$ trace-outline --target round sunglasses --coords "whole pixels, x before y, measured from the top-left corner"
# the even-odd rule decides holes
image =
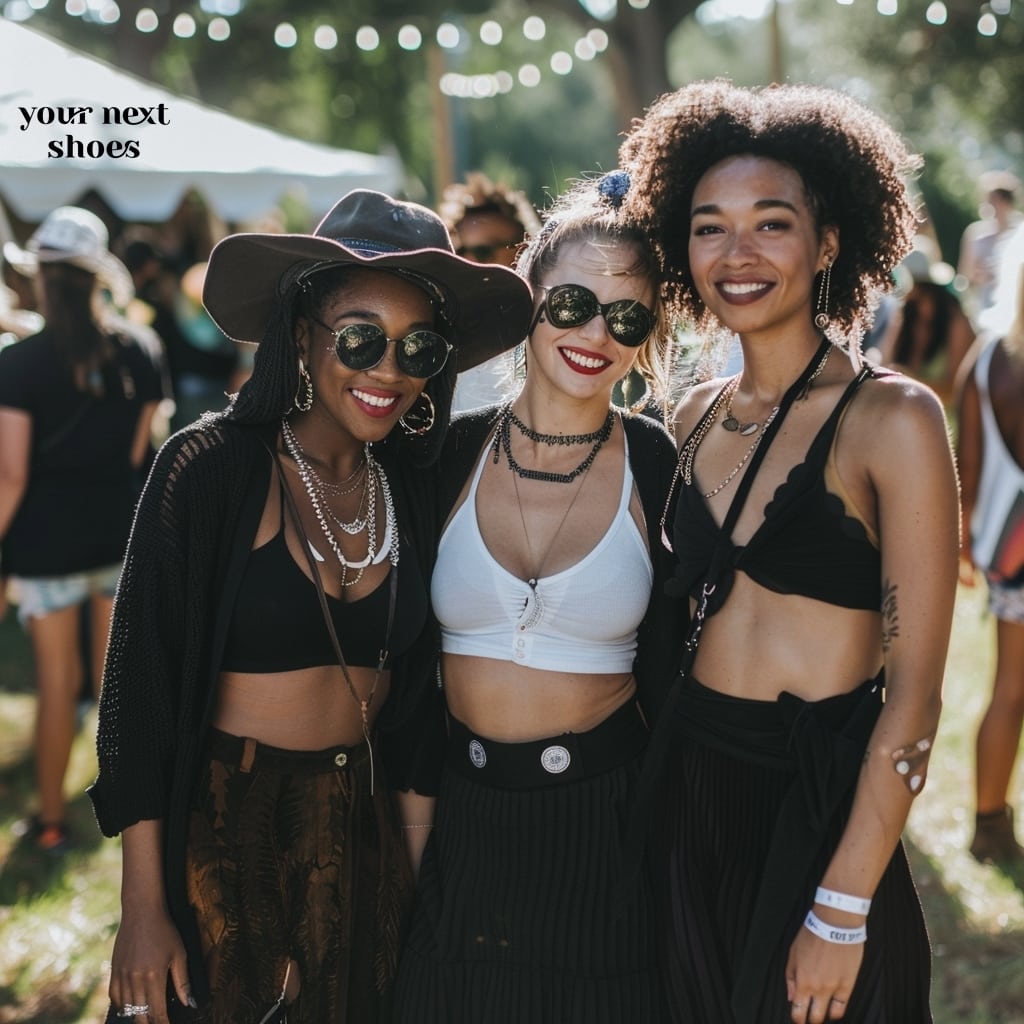
[[[648,338],[655,324],[655,315],[648,307],[634,299],[622,299],[602,304],[591,290],[581,285],[573,284],[563,284],[551,287],[539,286],[546,294],[539,307],[535,324],[546,310],[550,322],[556,327],[564,329],[581,326],[600,314],[604,318],[608,332],[614,340],[628,347],[638,347]]]
[[[400,339],[388,338],[383,329],[375,324],[362,322],[348,324],[336,330],[316,318],[310,318],[334,337],[332,349],[340,362],[349,369],[359,371],[368,370],[378,365],[384,358],[389,343],[396,344],[396,359],[399,369],[407,376],[424,379],[432,377],[441,372],[453,347],[442,335],[430,330],[415,330]]]

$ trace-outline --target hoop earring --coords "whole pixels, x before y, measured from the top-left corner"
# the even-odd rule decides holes
[[[828,310],[832,261],[827,258],[822,274],[817,301],[817,310],[814,320],[814,325],[824,332],[830,325],[831,319]]]
[[[398,421],[407,436],[412,437],[426,435],[433,427],[436,420],[436,408],[430,395],[424,390],[415,404]],[[426,403],[427,409],[417,409],[417,405],[422,401]]]
[[[298,365],[299,381],[293,401],[293,406],[297,411],[308,412],[312,407],[314,399],[314,391],[310,375],[300,359]]]

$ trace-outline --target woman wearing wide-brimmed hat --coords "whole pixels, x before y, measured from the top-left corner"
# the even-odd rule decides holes
[[[173,436],[159,453],[140,506],[115,607],[98,734],[99,776],[90,791],[103,832],[124,834],[123,917],[112,960],[111,1014],[164,1021],[165,985],[174,1017],[181,1003],[197,1003],[203,1020],[243,1023],[286,1017],[293,1022],[370,1022],[384,1015],[412,878],[390,790],[423,792],[438,757],[424,745],[438,697],[429,676],[434,639],[426,621],[433,524],[423,468],[435,458],[446,430],[455,373],[516,343],[526,331],[530,291],[512,272],[459,259],[440,218],[421,206],[360,189],[342,198],[311,235],[236,234],[219,243],[211,255],[203,298],[227,336],[259,344],[252,375],[225,413],[208,416]]]

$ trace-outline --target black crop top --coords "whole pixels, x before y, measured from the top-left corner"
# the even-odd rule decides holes
[[[337,664],[337,659],[323,616],[315,585],[298,566],[287,547],[283,527],[266,543],[250,552],[227,634],[221,668],[225,671],[257,673],[281,672]],[[391,586],[389,575],[370,593],[357,601],[347,602],[325,594],[341,649],[348,666],[377,668],[387,629]],[[410,555],[390,570],[397,575],[397,593],[385,667],[411,647],[425,622],[427,611],[426,589],[415,560]]]
[[[682,479],[673,525],[673,545],[677,558],[676,578],[669,585],[673,591],[699,598],[705,581],[717,583],[708,603],[709,612],[720,608],[728,594],[736,571],[742,571],[762,587],[781,594],[798,594],[843,607],[879,611],[881,599],[881,554],[870,540],[862,523],[848,514],[841,498],[826,489],[825,468],[842,413],[871,369],[867,367],[852,381],[812,442],[804,460],[792,469],[766,506],[763,521],[745,545],[735,545],[716,522],[695,481],[688,486]]]

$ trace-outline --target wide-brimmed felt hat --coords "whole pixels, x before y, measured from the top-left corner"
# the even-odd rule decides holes
[[[457,256],[443,220],[431,210],[419,204],[401,201],[376,191],[359,189],[346,194],[327,214],[311,234],[242,233],[226,237],[213,248],[207,269],[203,298],[207,310],[224,333],[236,341],[259,342],[279,300],[307,276],[327,267],[346,264],[387,271],[404,272],[442,301],[444,318],[452,325],[456,364],[461,372],[515,346],[526,336],[532,311],[532,296],[528,285],[515,272],[501,266],[475,263]]]
[[[95,274],[100,283],[107,287],[115,304],[123,307],[133,298],[134,290],[131,275],[125,265],[109,251],[109,234],[103,222],[91,212],[80,208],[65,206],[52,211],[32,235],[24,250],[11,241],[3,246],[3,257],[18,271],[27,276],[35,276],[41,263],[69,263]]]

